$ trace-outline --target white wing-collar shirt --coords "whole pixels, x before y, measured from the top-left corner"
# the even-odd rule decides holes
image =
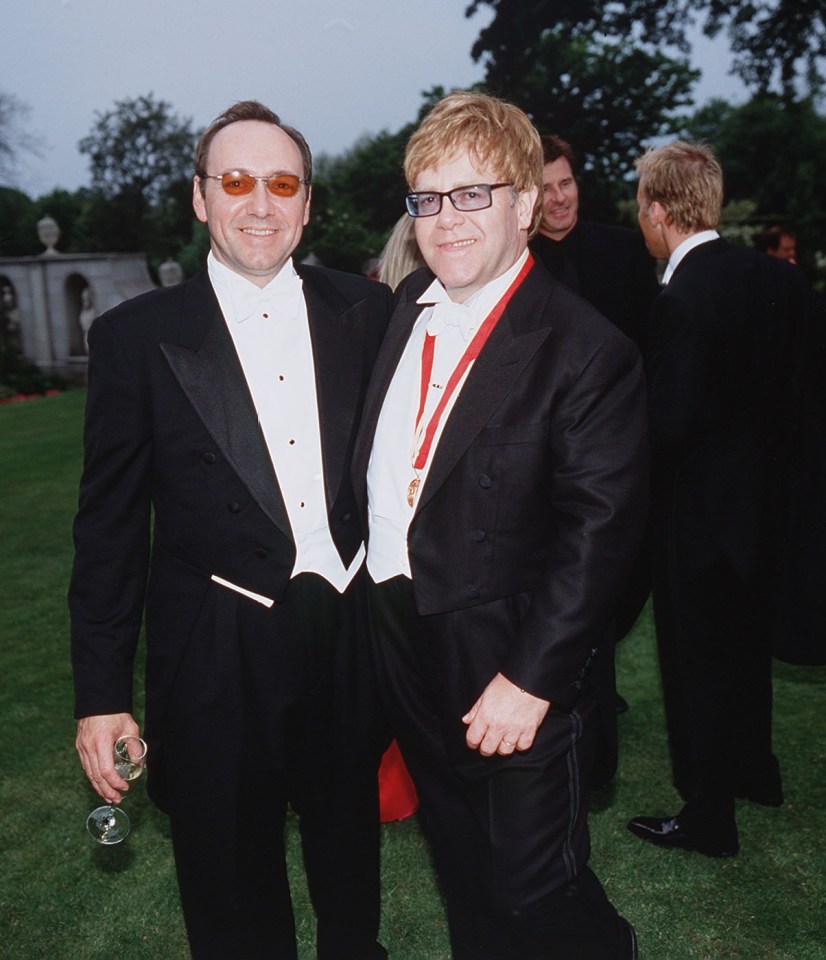
[[[320,574],[340,592],[344,591],[363,561],[365,553],[363,545],[349,567],[344,566],[332,540],[327,513],[313,352],[302,282],[290,258],[275,277],[262,289],[222,264],[210,253],[207,261],[208,273],[240,361],[288,513],[297,554],[292,576],[305,572]]]

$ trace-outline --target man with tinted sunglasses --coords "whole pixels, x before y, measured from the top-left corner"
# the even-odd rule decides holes
[[[242,101],[226,111],[204,132],[197,149],[192,206],[211,234],[207,269],[191,280],[122,304],[96,320],[91,331],[85,461],[75,528],[76,555],[70,590],[78,752],[89,780],[106,801],[118,801],[127,788],[112,766],[112,743],[119,735],[139,733],[132,715],[132,668],[144,608],[146,613],[146,738],[150,745],[148,789],[154,801],[169,815],[183,910],[194,958],[296,958],[295,931],[286,871],[283,830],[288,804],[298,813],[309,888],[317,916],[317,950],[321,960],[373,960],[387,955],[376,939],[379,919],[377,769],[381,748],[363,619],[362,526],[350,478],[350,461],[368,376],[386,325],[390,300],[389,288],[364,278],[293,263],[291,256],[309,219],[312,161],[305,139],[261,104]]]
[[[523,111],[501,101],[475,94],[453,94],[437,104],[408,143],[404,170],[411,190],[405,201],[426,266],[398,288],[394,315],[376,364],[353,465],[363,512],[369,507],[368,559],[378,665],[393,727],[416,786],[447,906],[453,958],[463,960],[630,960],[636,956],[634,931],[612,906],[590,869],[586,805],[594,743],[593,663],[638,543],[646,513],[645,396],[640,357],[632,341],[535,263],[527,247],[541,215],[542,152],[538,134]]]

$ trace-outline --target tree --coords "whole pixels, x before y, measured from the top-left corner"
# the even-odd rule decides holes
[[[826,9],[822,0],[624,0],[612,14],[614,28],[624,33],[637,28],[644,43],[675,45],[686,52],[689,48],[685,31],[698,20],[702,18],[702,30],[712,38],[725,29],[734,56],[732,71],[755,93],[777,92],[787,101],[796,99],[799,85],[807,86],[809,93],[816,94],[823,87],[823,69],[826,62]]]
[[[403,209],[403,198],[406,191],[402,168],[404,149],[411,130],[408,126],[393,135],[385,130],[376,135],[363,138],[340,157],[319,157],[313,188],[312,215],[299,252],[311,251],[326,265],[359,273],[365,260],[379,254],[390,230]]]
[[[39,155],[42,148],[41,140],[27,131],[25,126],[30,114],[30,107],[13,95],[0,91],[0,177],[9,183],[14,183],[17,179],[15,167],[23,151]]]
[[[466,14],[474,14],[482,4],[494,8],[494,19],[481,32],[470,53],[485,66],[485,87],[493,93],[508,98],[526,110],[542,133],[557,133],[571,142],[583,163],[585,213],[611,216],[633,162],[645,141],[672,131],[680,109],[691,103],[691,87],[699,75],[684,59],[674,59],[656,49],[646,50],[632,32],[619,33],[612,28],[611,13],[615,5],[592,0],[474,0]]]
[[[393,133],[386,131],[360,139],[351,149],[338,157],[321,156],[316,163],[311,219],[297,254],[299,258],[311,252],[327,266],[358,272],[367,258],[378,256],[394,224],[404,211],[404,196],[407,191],[403,173],[404,152],[409,137],[425,114],[446,92],[437,85],[424,93],[417,119]]]
[[[95,128],[77,144],[80,152],[89,156],[93,188],[110,198],[121,195],[139,195],[149,203],[157,203],[164,199],[172,185],[181,180],[191,177],[194,146],[198,136],[190,119],[183,119],[174,114],[169,103],[150,95],[116,101],[113,109],[104,113],[96,112]]]
[[[113,110],[97,114],[94,129],[78,143],[80,152],[89,156],[92,181],[92,193],[78,228],[89,250],[146,251],[152,262],[157,263],[191,240],[191,179],[194,148],[198,135],[190,119],[182,119],[172,112],[171,105],[150,95],[115,102]]]
[[[786,100],[796,99],[799,85],[808,86],[808,93],[816,94],[822,89],[826,59],[826,9],[822,0],[617,0],[534,0],[524,3],[519,0],[473,0],[466,12],[469,17],[482,6],[492,6],[496,12],[493,22],[481,34],[474,51],[492,52],[498,60],[504,53],[502,37],[509,21],[518,16],[524,21],[519,34],[512,34],[519,47],[530,43],[533,34],[564,25],[609,36],[633,39],[640,45],[653,49],[670,47],[685,54],[690,52],[688,30],[697,22],[708,37],[715,37],[725,30],[733,56],[732,71],[755,93],[777,92]]]
[[[0,256],[21,256],[34,255],[42,251],[42,246],[38,241],[36,230],[36,218],[33,201],[25,194],[13,188],[0,187]]]

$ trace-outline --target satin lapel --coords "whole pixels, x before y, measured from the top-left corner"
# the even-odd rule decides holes
[[[341,485],[344,467],[348,464],[357,424],[357,410],[362,392],[365,357],[364,343],[368,321],[366,300],[350,306],[327,278],[303,275],[303,286],[312,342],[325,483],[328,506],[332,507]]]
[[[202,298],[200,304],[190,297],[184,312],[197,318],[196,323],[205,330],[202,341],[188,344],[165,342],[160,347],[181,387],[220,449],[260,507],[280,530],[292,540],[292,534],[286,510],[267,448],[259,428],[257,415],[231,337],[210,288],[209,303]]]
[[[472,368],[446,423],[433,457],[433,461],[416,507],[417,514],[435,494],[512,388],[536,352],[551,333],[551,325],[539,326],[536,321],[544,312],[549,290],[537,291],[536,278],[529,275],[501,317]]]

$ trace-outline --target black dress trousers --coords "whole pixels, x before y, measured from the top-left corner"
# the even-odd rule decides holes
[[[446,902],[454,960],[615,960],[627,957],[627,930],[588,866],[589,843],[586,819],[586,774],[592,762],[594,701],[587,693],[572,713],[550,710],[530,751],[486,758],[467,746],[462,718],[497,672],[516,628],[525,596],[506,598],[467,609],[424,617],[416,614],[411,580],[400,576],[371,587],[374,644],[386,710],[421,799],[421,814]]]

